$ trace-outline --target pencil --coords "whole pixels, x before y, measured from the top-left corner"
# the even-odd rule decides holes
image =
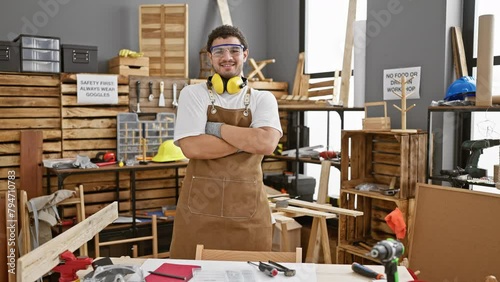
[[[161,272],[151,271],[147,271],[151,274],[172,278],[178,279],[180,280],[187,281],[187,278],[182,276],[179,276],[171,274]]]

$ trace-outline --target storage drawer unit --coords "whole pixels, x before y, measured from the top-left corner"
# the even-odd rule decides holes
[[[62,52],[62,71],[68,73],[98,73],[98,61],[97,56],[98,50],[97,46],[72,45],[64,44],[61,46]]]
[[[0,71],[15,72],[20,72],[20,62],[19,47],[19,43],[15,42],[5,41],[0,41]]]
[[[21,55],[20,58],[21,72],[43,72],[56,73],[60,72],[61,67],[60,60],[60,39],[56,37],[35,36],[29,35],[21,35],[14,40],[20,44],[20,51]]]

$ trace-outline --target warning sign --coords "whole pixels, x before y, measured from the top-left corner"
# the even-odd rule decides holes
[[[420,81],[421,67],[413,67],[409,68],[392,69],[384,70],[383,77],[383,86],[384,100],[395,100],[401,98],[395,94],[401,95],[402,93],[401,80],[402,76],[406,78],[406,94],[408,97],[408,99],[420,99],[419,91],[420,93]]]
[[[103,75],[81,74],[77,74],[77,104],[118,104],[118,90],[117,75]]]

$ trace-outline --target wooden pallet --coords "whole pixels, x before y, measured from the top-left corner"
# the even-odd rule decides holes
[[[149,75],[154,76],[181,77],[185,78],[189,77],[188,72],[188,53],[188,4],[165,4],[163,5],[141,5],[139,8],[139,41],[140,51],[146,56],[150,58],[149,65]]]
[[[128,78],[124,76],[118,76],[118,105],[99,105],[77,104],[77,82],[75,74],[61,74],[61,107],[62,129],[62,157],[67,158],[75,157],[79,154],[85,155],[91,158],[95,156],[97,152],[108,151],[116,151],[116,118],[118,113],[128,112],[129,102],[129,95]]]
[[[61,130],[59,90],[59,75],[33,74],[5,73],[0,73],[0,190],[7,189],[7,178],[10,171],[14,172],[16,186],[20,188],[20,153],[21,149],[20,142],[21,130],[38,130],[42,131],[43,137],[43,158],[55,158],[60,157],[61,151]]]

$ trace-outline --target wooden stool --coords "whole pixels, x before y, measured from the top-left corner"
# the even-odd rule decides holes
[[[254,80],[267,81],[272,82],[272,79],[269,79],[265,78],[265,77],[261,71],[268,63],[274,63],[275,59],[264,60],[256,62],[253,58],[249,58],[249,62],[250,66],[252,66],[254,70],[249,74],[248,73],[247,79],[252,80],[256,74],[259,78]]]

